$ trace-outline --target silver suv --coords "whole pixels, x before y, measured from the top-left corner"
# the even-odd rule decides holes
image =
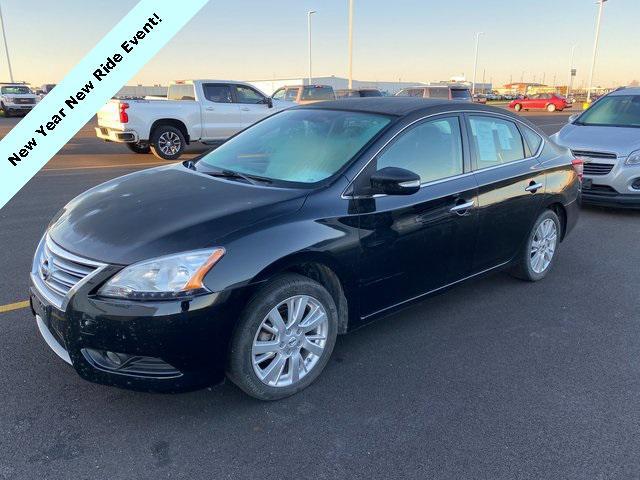
[[[557,144],[570,148],[575,156],[584,159],[583,202],[622,207],[640,207],[640,88],[627,88],[619,89],[599,99],[588,110],[569,118],[569,123],[551,137]]]

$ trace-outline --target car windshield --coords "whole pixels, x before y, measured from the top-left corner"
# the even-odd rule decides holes
[[[32,93],[30,89],[28,87],[24,86],[3,86],[1,89],[1,93],[4,94],[30,94]]]
[[[602,98],[596,102],[580,116],[574,124],[592,126],[640,127],[640,95],[613,95]]]
[[[348,162],[375,136],[390,123],[391,119],[387,116],[357,112],[311,109],[296,109],[277,114],[246,130],[203,157],[197,164],[197,170],[205,173],[226,170],[271,180],[309,184],[318,182],[328,178],[337,172]]]
[[[335,99],[334,91],[332,87],[316,86],[304,86],[301,100],[331,100]]]
[[[451,89],[451,98],[454,99],[470,99],[471,97],[470,91],[467,89]]]

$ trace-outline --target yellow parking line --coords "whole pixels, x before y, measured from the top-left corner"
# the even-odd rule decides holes
[[[29,307],[29,301],[21,301],[23,302],[19,302],[5,305],[0,305],[0,313],[4,313]]]

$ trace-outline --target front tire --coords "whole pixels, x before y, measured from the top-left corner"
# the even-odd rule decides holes
[[[227,375],[238,387],[251,396],[261,400],[276,400],[295,394],[310,385],[320,374],[328,362],[334,347],[337,334],[338,314],[334,299],[323,286],[307,277],[296,274],[285,274],[273,279],[250,300],[243,312],[233,334]]]
[[[179,158],[186,148],[186,141],[184,136],[178,128],[168,125],[161,125],[155,129],[151,137],[150,146],[152,153],[159,158],[166,160],[175,160]]]
[[[521,104],[517,104],[514,106],[514,110],[517,112],[521,111],[522,110],[522,106]]]
[[[544,279],[551,269],[554,263],[561,235],[561,223],[556,213],[551,210],[546,210],[537,218],[524,246],[516,258],[511,272],[513,276],[522,280],[535,282]]]
[[[546,109],[547,111],[551,113],[556,111],[556,106],[553,104],[549,104]]]
[[[138,142],[136,143],[128,143],[126,144],[129,149],[133,152],[137,154],[146,154],[150,153],[151,149],[150,145],[146,142]]]

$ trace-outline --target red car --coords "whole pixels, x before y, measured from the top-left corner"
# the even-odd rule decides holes
[[[562,111],[563,109],[571,107],[571,105],[566,98],[558,94],[540,93],[541,94],[528,95],[521,99],[516,99],[509,103],[509,108],[515,109],[516,111],[534,109],[545,109],[550,112],[558,111]]]

